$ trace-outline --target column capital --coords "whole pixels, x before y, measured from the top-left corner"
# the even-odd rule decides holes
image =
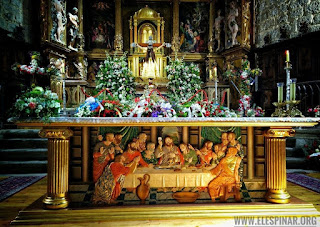
[[[264,136],[268,138],[268,137],[273,138],[278,138],[293,137],[295,134],[295,130],[291,128],[270,128],[264,132]]]
[[[43,129],[39,132],[39,136],[43,138],[56,139],[66,139],[70,138],[73,134],[73,132],[69,129]]]

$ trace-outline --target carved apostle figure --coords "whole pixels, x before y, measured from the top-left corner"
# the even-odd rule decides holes
[[[237,149],[233,147],[234,148],[229,148],[227,152],[225,157],[221,159],[221,160],[217,166],[211,170],[211,173],[214,177],[214,179],[209,183],[208,188],[209,194],[213,202],[217,198],[223,195],[224,192],[223,187],[227,187],[227,190],[230,192],[235,185],[238,188],[240,188],[240,181],[239,170],[241,161],[241,157],[237,156]]]
[[[103,138],[101,134],[98,137],[99,142],[95,145],[93,153],[93,179],[94,183],[98,181],[99,178],[102,174],[105,168],[112,159],[113,161],[115,151],[114,147],[112,143],[110,143],[111,135],[111,133],[108,137],[107,135],[107,140],[103,142]]]
[[[93,203],[99,205],[110,204],[114,204],[119,196],[121,192],[124,181],[126,175],[135,171],[137,164],[139,161],[140,157],[135,157],[131,163],[125,165],[125,159],[124,154],[118,154],[115,158],[115,162],[112,163],[105,168],[101,176],[95,184],[95,189],[93,195]]]
[[[228,26],[230,30],[231,34],[231,46],[238,44],[237,39],[236,39],[239,28],[237,23],[236,18],[237,18],[239,14],[238,9],[236,6],[236,4],[233,0],[230,4],[230,9],[229,14],[227,20]]]
[[[135,141],[128,143],[128,147],[127,149],[123,154],[125,158],[125,162],[126,164],[130,163],[137,157],[139,157],[139,161],[138,162],[140,166],[145,167],[153,167],[153,165],[151,164],[148,165],[143,159],[141,154],[139,150],[138,149],[138,145],[136,141]]]
[[[166,137],[164,141],[165,143],[163,147],[162,140],[159,139],[158,142],[158,146],[156,150],[156,157],[160,159],[159,162],[160,165],[165,166],[172,166],[177,165],[179,164],[184,165],[184,160],[183,156],[180,151],[178,147],[174,145],[172,138],[168,137]]]

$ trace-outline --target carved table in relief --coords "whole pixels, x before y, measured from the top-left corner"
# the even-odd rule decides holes
[[[254,127],[266,127],[264,135],[266,139],[266,143],[265,147],[266,153],[266,181],[267,189],[266,200],[273,203],[289,203],[290,197],[286,190],[286,156],[285,152],[286,142],[286,138],[296,135],[293,127],[312,127],[316,125],[320,122],[320,118],[220,118],[84,118],[62,117],[58,118],[50,118],[51,123],[45,123],[38,121],[19,121],[15,123],[22,127],[43,127],[39,134],[42,137],[48,138],[48,173],[47,196],[43,202],[47,209],[58,209],[67,207],[69,203],[67,196],[68,190],[69,150],[69,139],[72,135],[72,131],[68,127],[82,127],[82,140],[86,141],[82,146],[82,153],[84,158],[88,160],[89,150],[89,132],[88,127],[129,126],[197,126],[228,127],[232,126],[241,127],[247,127],[248,133],[247,155],[248,159],[248,178],[253,175],[254,167],[254,149],[253,145],[254,137]],[[89,165],[84,161],[84,165]]]

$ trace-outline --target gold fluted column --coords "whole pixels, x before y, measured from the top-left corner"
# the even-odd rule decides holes
[[[90,138],[89,127],[82,127],[82,141],[81,139],[82,145],[82,181],[84,182],[88,182],[89,178],[89,173],[88,169],[89,163],[89,144]]]
[[[165,42],[164,41],[164,28],[165,22],[162,18],[161,23],[161,43]]]
[[[189,142],[189,127],[187,126],[183,126],[182,129],[182,139],[183,143],[188,144]]]
[[[295,135],[295,131],[291,128],[287,128],[271,128],[264,133],[266,140],[265,148],[266,154],[266,165],[267,183],[266,181],[267,189],[267,193],[265,197],[268,202],[277,203],[290,203],[290,196],[286,190],[287,179],[286,176],[286,137],[290,137]]]
[[[157,143],[157,127],[155,126],[151,126],[151,139],[150,137],[151,142],[156,143]]]
[[[48,163],[47,186],[47,193],[46,198],[42,201],[47,209],[57,209],[66,208],[69,203],[67,196],[68,188],[69,166],[69,139],[73,134],[72,130],[66,129],[43,129],[39,132],[39,136],[43,138],[48,138]]]
[[[121,0],[115,0],[115,34],[114,47],[116,51],[122,52],[123,50],[123,43],[122,28],[121,7]]]
[[[161,22],[160,17],[157,21],[157,42],[160,43],[161,41],[160,37],[161,31]]]
[[[172,45],[172,49],[175,54],[178,52],[179,52],[180,46],[179,29],[179,1],[181,0],[173,0],[173,30]]]
[[[254,177],[255,170],[254,159],[254,127],[247,127],[247,163],[248,175],[248,179],[253,179]]]

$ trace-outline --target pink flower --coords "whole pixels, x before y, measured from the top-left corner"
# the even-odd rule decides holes
[[[36,107],[36,103],[32,102],[30,102],[28,106],[29,106],[30,109],[35,109]]]

